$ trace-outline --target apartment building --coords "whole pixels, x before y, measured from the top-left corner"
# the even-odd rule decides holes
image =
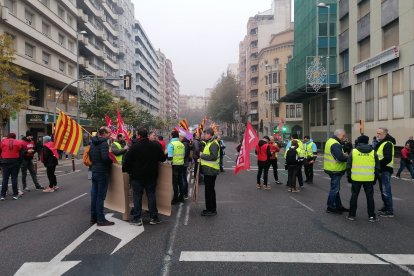
[[[242,114],[246,114],[247,120],[250,121],[254,128],[259,129],[259,108],[258,95],[259,67],[258,54],[261,49],[268,46],[272,35],[290,28],[292,24],[290,18],[291,0],[273,0],[271,9],[257,14],[254,17],[250,17],[247,23],[247,33],[244,39],[239,46],[239,50],[245,53],[239,53],[239,73],[241,77],[244,75],[244,81],[240,78],[242,84],[240,94]],[[241,60],[245,56],[245,62]]]
[[[171,60],[169,60],[161,50],[158,50],[157,53],[159,59],[160,73],[160,116],[163,118],[176,118],[178,114],[179,106],[179,84],[175,78]]]
[[[135,88],[137,93],[136,102],[147,109],[152,115],[158,115],[160,111],[160,89],[159,85],[160,73],[159,61],[157,53],[145,32],[139,21],[136,19],[132,31],[134,39],[135,55]]]
[[[395,137],[398,146],[403,146],[408,137],[413,135],[414,111],[414,34],[412,30],[414,14],[414,2],[393,0],[371,1],[366,0],[352,1],[341,0],[338,4],[339,30],[338,47],[338,67],[340,79],[341,91],[350,95],[346,104],[351,107],[352,112],[347,111],[352,127],[352,140],[360,135],[360,120],[364,127],[362,131],[370,137],[374,136],[378,127],[385,127],[389,129],[391,135]]]
[[[287,77],[286,70],[286,66],[292,56],[293,48],[293,30],[289,29],[278,34],[273,35],[268,47],[263,48],[258,54],[259,64],[258,103],[259,101],[259,130],[262,135],[273,135],[275,131],[284,136],[280,138],[287,139],[293,133],[302,135],[302,105],[295,103],[283,103],[279,102],[280,98],[286,95],[286,81]],[[283,121],[286,131],[278,130],[278,124]]]
[[[12,131],[19,135],[24,135],[27,130],[33,131],[38,137],[52,132],[53,113],[55,109],[55,100],[63,86],[77,79],[77,19],[79,12],[74,1],[63,1],[46,0],[42,1],[10,0],[2,0],[1,5],[0,32],[8,34],[13,38],[16,51],[15,64],[23,68],[26,73],[25,78],[33,84],[36,90],[32,92],[28,108],[19,112],[9,120],[7,132]],[[77,90],[76,85],[71,85],[59,98],[57,108],[75,117],[77,110]],[[82,119],[81,123],[88,124]]]

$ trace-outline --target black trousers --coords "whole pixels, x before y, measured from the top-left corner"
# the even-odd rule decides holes
[[[205,195],[206,209],[207,211],[216,212],[216,200],[215,185],[216,175],[204,175],[205,191]]]
[[[172,180],[174,194],[173,199],[174,200],[176,201],[180,199],[184,196],[184,191],[183,176],[184,170],[183,172],[184,166],[182,165],[172,165],[173,182]]]
[[[290,188],[296,188],[296,178],[300,167],[297,165],[289,165],[288,168],[288,181],[287,183]]]
[[[270,166],[271,165],[260,166],[259,164],[258,168],[257,179],[257,184],[260,184],[261,182],[261,177],[263,171],[263,173],[264,185],[267,186],[268,182],[268,173]]]
[[[270,159],[270,162],[273,169],[273,173],[275,181],[276,181],[280,180],[278,178],[278,168],[277,159]]]
[[[304,170],[306,178],[306,180],[307,180],[311,182],[313,181],[313,167],[314,163],[310,163],[307,161],[305,161],[304,166]]]
[[[374,190],[373,186],[374,182],[361,182],[353,181],[352,184],[352,189],[351,187],[352,194],[350,202],[350,207],[349,216],[351,216],[355,217],[356,215],[358,197],[361,189],[361,186],[363,186],[365,192],[367,203],[368,216],[371,217],[376,217],[375,211],[374,194]]]
[[[47,172],[47,176],[49,181],[49,187],[52,188],[56,186],[57,186],[57,180],[55,174],[55,172],[56,166],[47,166],[46,168]]]
[[[301,186],[302,188],[303,184],[302,168],[302,164],[301,164],[299,165],[298,166],[297,172],[296,174],[298,181],[299,186]]]

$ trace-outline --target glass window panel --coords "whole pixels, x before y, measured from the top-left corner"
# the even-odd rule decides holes
[[[378,119],[381,120],[387,120],[388,118],[388,98],[384,97],[385,98],[380,98],[378,101]]]
[[[393,118],[403,118],[404,114],[404,104],[403,99],[404,101],[404,96],[403,94],[393,95]]]

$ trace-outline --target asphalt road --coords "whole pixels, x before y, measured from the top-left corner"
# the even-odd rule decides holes
[[[184,204],[173,206],[172,217],[161,216],[163,223],[153,226],[144,223],[143,229],[135,226],[127,230],[138,235],[111,255],[121,240],[112,234],[89,228],[89,195],[90,183],[87,179],[86,168],[77,161],[76,172],[72,174],[70,163],[58,167],[58,183],[61,189],[53,194],[34,191],[25,194],[21,200],[0,202],[0,275],[14,275],[23,265],[44,263],[43,268],[33,269],[26,275],[58,275],[62,273],[52,272],[55,266],[51,260],[57,260],[60,267],[72,261],[77,263],[63,275],[367,275],[414,275],[414,241],[412,234],[414,215],[411,211],[414,207],[414,181],[392,178],[395,218],[382,218],[376,223],[369,223],[364,194],[361,190],[356,222],[345,219],[346,214],[334,215],[325,213],[329,181],[319,165],[315,168],[314,184],[305,186],[300,193],[288,193],[285,185],[287,178],[282,159],[279,162],[279,177],[284,185],[272,185],[272,190],[256,190],[256,158],[252,155],[252,170],[233,175],[235,155],[234,144],[227,141],[225,161],[226,173],[221,173],[216,182],[218,216],[203,217],[199,214],[204,208],[204,186],[200,185],[199,200],[196,204],[189,200]],[[343,177],[341,195],[345,207],[349,206],[350,186]],[[63,252],[86,231],[90,231],[89,235],[71,248],[66,256]],[[377,209],[383,206],[377,185],[375,191],[375,201]],[[121,231],[121,222],[112,227],[116,233]],[[41,184],[47,184],[46,176],[40,172]],[[121,219],[120,214],[114,213],[114,219]],[[270,170],[269,178],[273,183],[273,176]]]

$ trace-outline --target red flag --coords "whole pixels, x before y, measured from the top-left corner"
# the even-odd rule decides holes
[[[127,130],[123,122],[123,120],[119,111],[118,109],[117,112],[117,117],[118,115],[117,122],[117,134],[121,134],[120,133],[124,134],[124,135],[126,139],[129,143],[131,142],[130,138],[129,138]]]
[[[250,169],[250,153],[251,149],[255,148],[258,143],[259,140],[257,134],[250,124],[250,122],[248,122],[247,126],[242,143],[242,144],[237,160],[236,166],[234,172],[235,176],[239,171],[243,170],[247,170]]]
[[[109,116],[106,114],[105,113],[105,118],[107,125],[111,130],[111,139],[114,140],[117,138],[117,133],[116,128],[113,123]]]

